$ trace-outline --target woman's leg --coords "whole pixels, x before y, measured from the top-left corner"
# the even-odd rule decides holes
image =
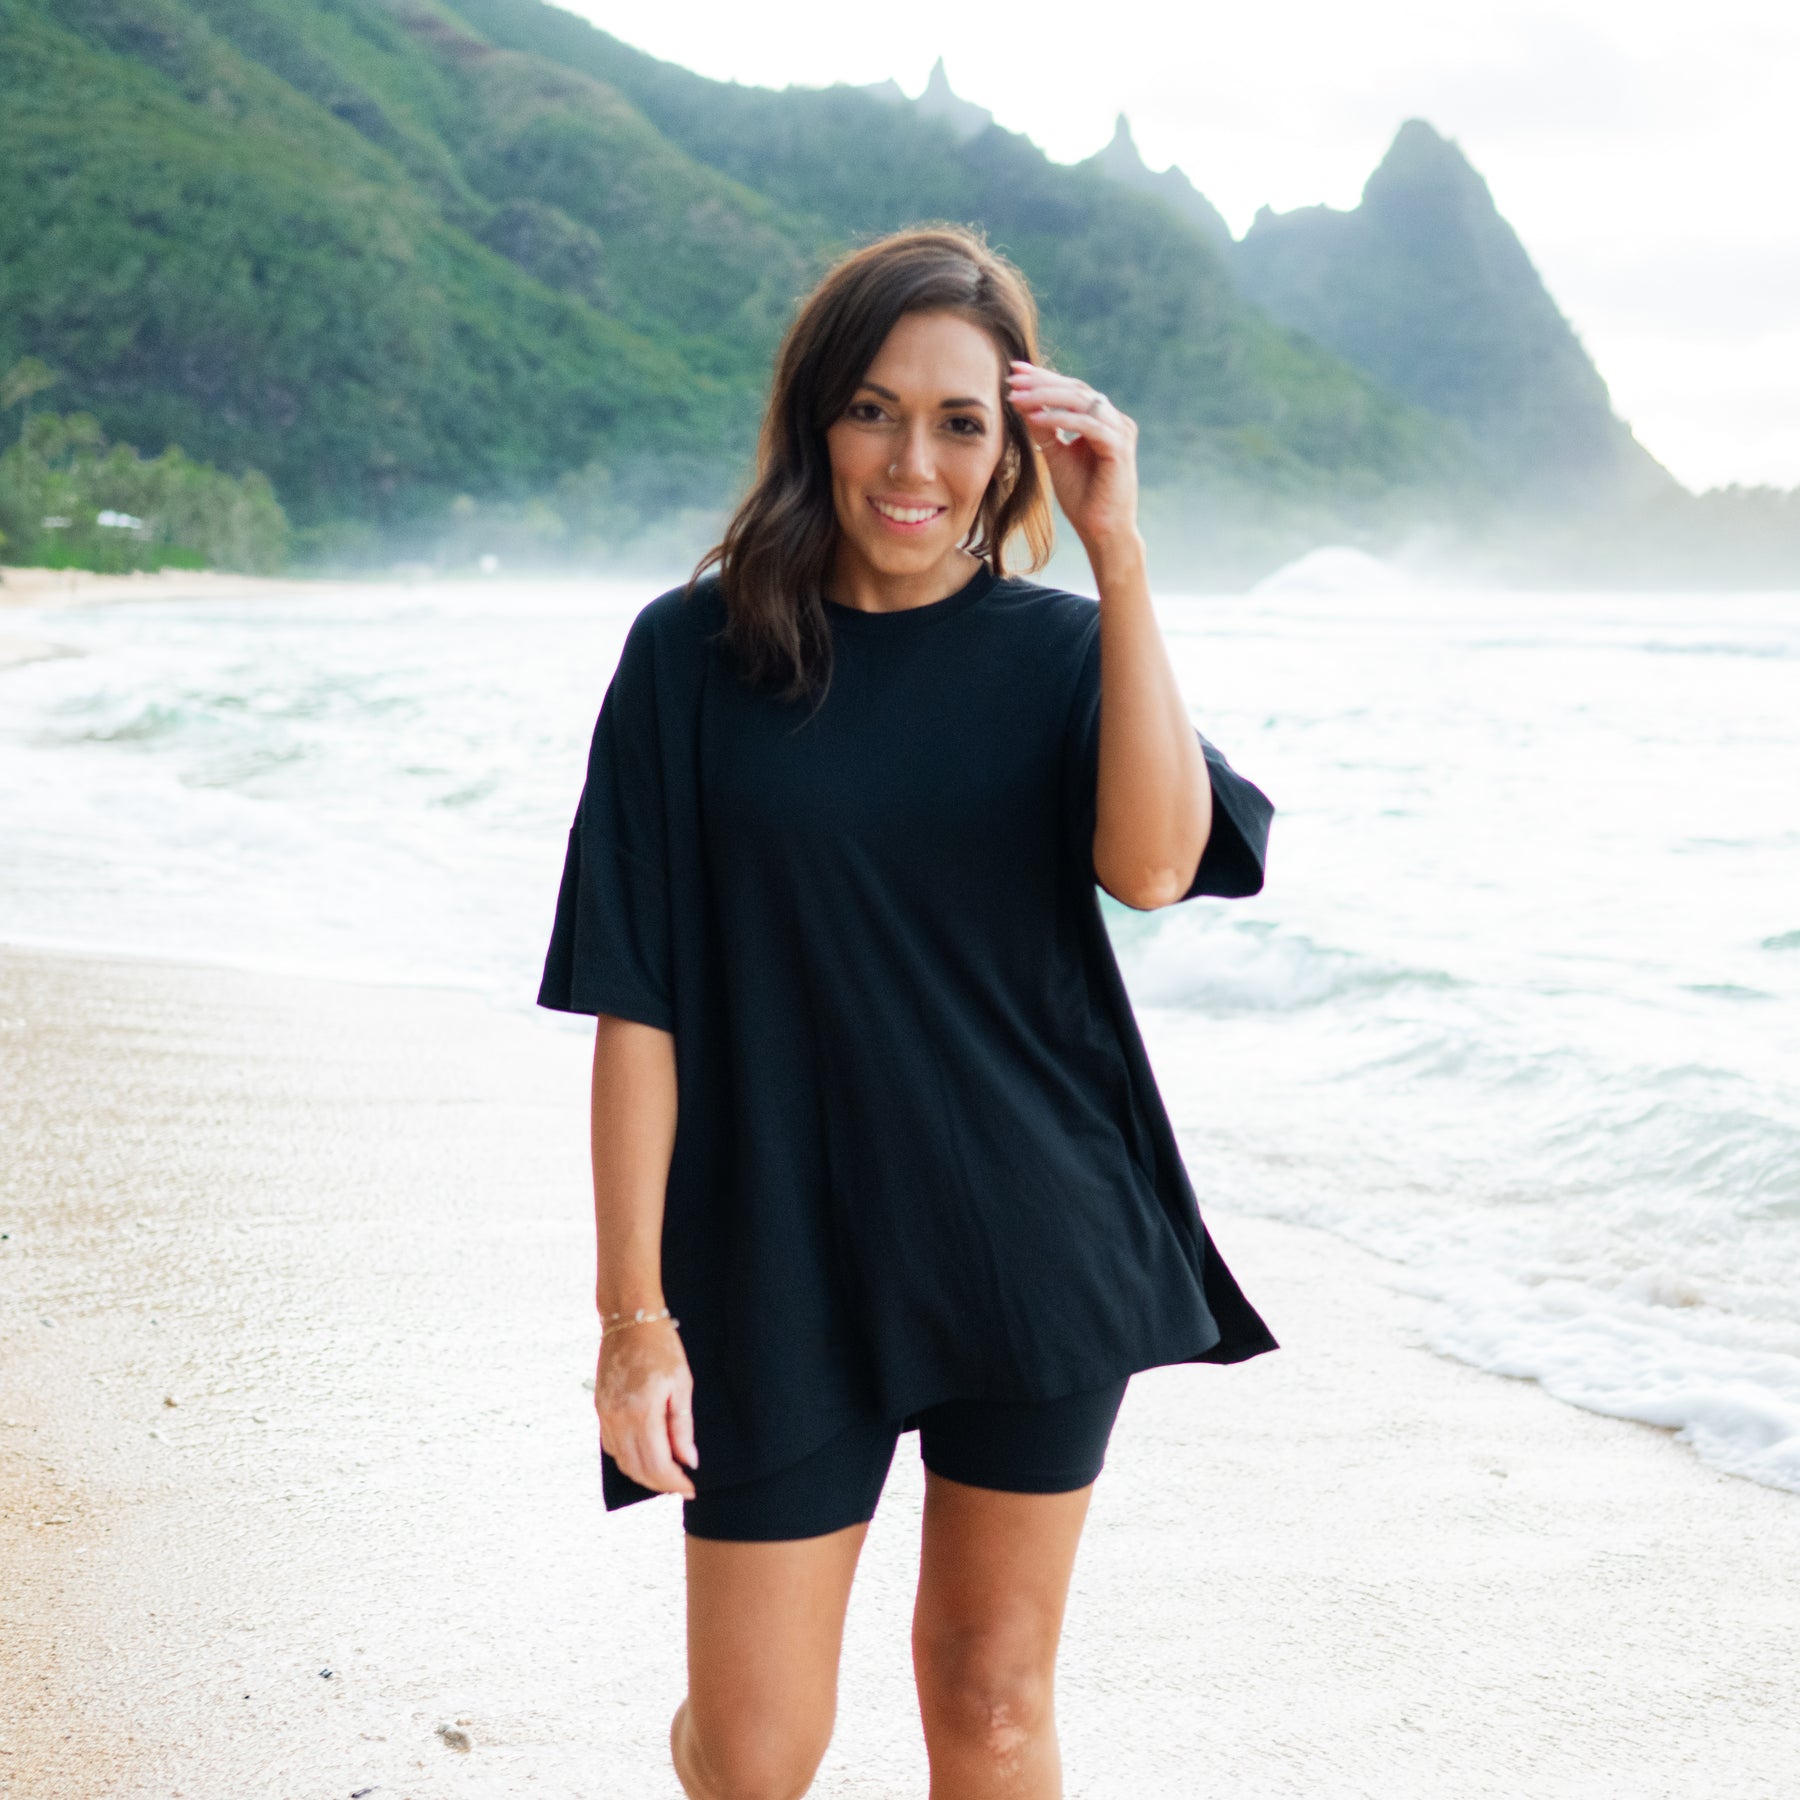
[[[844,1618],[858,1557],[894,1453],[898,1429],[876,1418],[859,1420],[803,1460],[750,1483],[710,1490],[686,1502],[689,1692],[672,1725],[671,1741],[676,1769],[690,1800],[796,1800],[807,1791],[832,1735]]]
[[[913,1631],[915,1669],[930,1764],[930,1800],[1055,1800],[1063,1791],[1053,1714],[1054,1669],[1069,1581],[1092,1487],[1061,1493],[1012,1493],[968,1485],[928,1472],[921,1574]]]
[[[677,1773],[689,1800],[796,1800],[807,1791],[830,1740],[835,1714],[838,1667],[848,1596],[867,1525],[858,1524],[821,1536],[770,1542],[736,1542],[688,1536],[687,1557],[689,1691],[672,1724],[671,1746]]]

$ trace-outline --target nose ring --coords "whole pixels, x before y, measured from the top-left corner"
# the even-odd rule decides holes
[[[891,479],[897,479],[899,474],[899,466],[897,462],[889,464],[888,473]]]

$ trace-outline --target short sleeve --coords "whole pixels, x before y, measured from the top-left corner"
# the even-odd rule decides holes
[[[1267,845],[1274,808],[1262,791],[1234,770],[1222,752],[1196,730],[1209,773],[1212,797],[1212,826],[1193,879],[1182,899],[1200,896],[1248,897],[1263,887]],[[1065,777],[1068,791],[1067,813],[1071,853],[1088,880],[1098,883],[1091,856],[1097,815],[1097,786],[1101,690],[1098,622],[1089,635],[1070,719]]]
[[[659,731],[655,641],[650,621],[641,613],[631,630],[601,708],[592,741],[586,779],[570,834],[538,1001],[545,1008],[587,1014],[610,1014],[673,1032],[672,936],[669,901],[666,787]]]
[[[1234,770],[1220,750],[1197,732],[1208,765],[1213,805],[1212,826],[1194,878],[1183,899],[1199,896],[1246,897],[1260,893],[1264,882],[1268,836],[1275,808],[1261,790]]]

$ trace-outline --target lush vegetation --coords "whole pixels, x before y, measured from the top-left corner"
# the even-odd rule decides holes
[[[68,373],[60,399],[148,449],[178,443],[228,471],[265,470],[310,547],[353,547],[368,530],[448,521],[460,496],[496,519],[569,488],[606,492],[617,520],[720,505],[742,474],[773,342],[819,266],[848,242],[922,216],[976,221],[1022,262],[1038,286],[1055,351],[1144,418],[1157,480],[1221,484],[1357,507],[1396,489],[1440,495],[1476,478],[1467,436],[1395,400],[1331,353],[1273,324],[1237,296],[1214,241],[1154,198],[1127,192],[1095,170],[1054,166],[1026,141],[994,129],[965,144],[932,119],[857,91],[767,93],[712,83],[647,58],[540,0],[391,4],[384,0],[0,0],[0,366],[33,354]]]
[[[525,491],[606,448],[726,440],[733,420],[741,443],[754,395],[721,395],[719,382],[620,320],[546,286],[461,227],[455,191],[429,188],[396,152],[232,47],[193,9],[165,0],[0,0],[0,366],[31,353],[67,372],[66,397],[115,434],[152,447],[176,442],[229,469],[263,468],[299,519],[405,516],[466,489]],[[367,5],[365,22],[398,29],[380,6]]]
[[[62,371],[56,420],[38,419],[8,457],[7,558],[199,554],[251,566],[279,554],[282,503],[306,561],[592,557],[626,542],[670,558],[695,545],[744,475],[771,350],[795,302],[831,255],[880,231],[923,218],[975,222],[1026,269],[1043,304],[1049,352],[1140,417],[1157,538],[1192,572],[1237,581],[1325,539],[1386,546],[1425,527],[1504,545],[1497,496],[1563,512],[1517,543],[1575,543],[1568,501],[1645,521],[1638,541],[1690,547],[1718,531],[1791,545],[1791,507],[1766,497],[1688,502],[1613,418],[1603,384],[1461,154],[1418,123],[1405,128],[1357,211],[1267,218],[1236,247],[1186,182],[1147,174],[1124,145],[1070,169],[998,127],[957,130],[888,90],[768,90],[712,82],[650,58],[543,0],[0,0],[0,369],[33,357]],[[151,536],[41,519],[141,515]]]
[[[288,523],[267,479],[254,471],[237,478],[190,459],[175,445],[148,459],[126,444],[110,444],[92,415],[26,411],[33,398],[55,383],[54,374],[40,363],[26,359],[0,379],[0,409],[20,409],[19,437],[0,453],[0,556],[14,563],[120,572],[169,566],[265,571],[280,567],[287,555]]]
[[[635,50],[568,13],[530,0],[458,0],[458,12],[491,43],[585,74],[627,99],[668,141],[813,226],[822,245],[853,242],[922,218],[977,221],[1029,274],[1044,310],[1052,354],[1118,399],[1146,425],[1148,473],[1156,481],[1249,486],[1264,494],[1314,498],[1331,493],[1359,504],[1398,485],[1444,491],[1476,479],[1480,463],[1466,434],[1400,402],[1330,352],[1273,322],[1239,296],[1214,235],[1161,200],[1125,187],[1094,166],[1057,166],[1025,138],[994,127],[968,140],[910,108],[854,88],[767,90],[713,82]]]

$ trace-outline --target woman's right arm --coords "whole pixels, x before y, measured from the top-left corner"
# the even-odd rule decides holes
[[[677,1088],[673,1035],[655,1027],[602,1013],[597,1019],[592,1082],[592,1145],[597,1251],[596,1303],[601,1315],[662,1310],[661,1243],[665,1193],[675,1136]],[[667,1320],[606,1332],[602,1340],[594,1388],[602,1445],[626,1475],[647,1488],[693,1497],[694,1487],[682,1465],[697,1466],[692,1409],[692,1379],[680,1336]]]

